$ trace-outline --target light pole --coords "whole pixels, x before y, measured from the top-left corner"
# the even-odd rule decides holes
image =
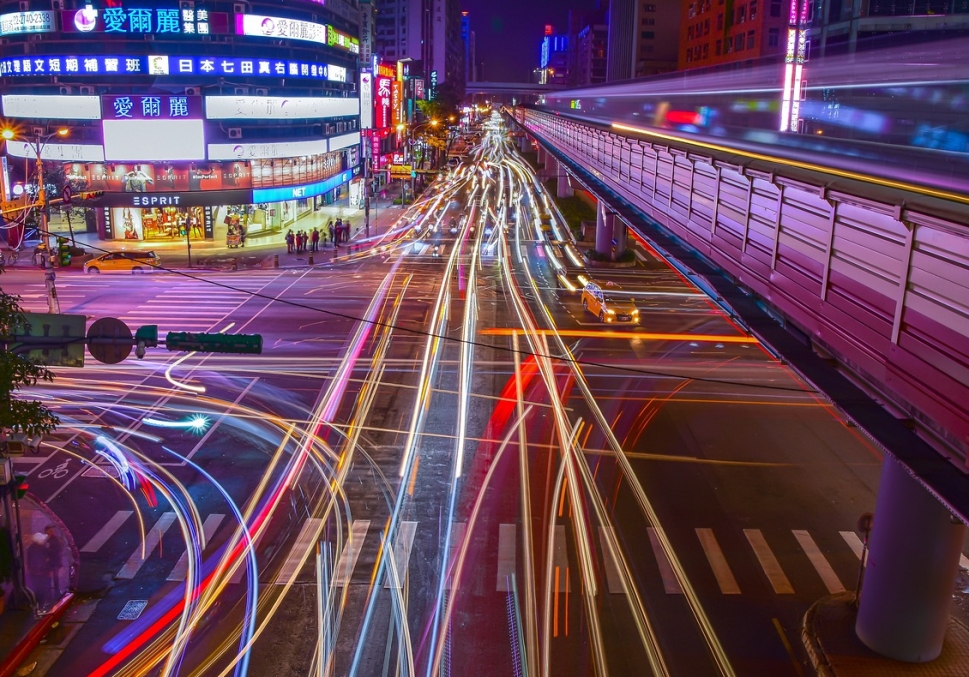
[[[41,250],[42,264],[45,271],[45,281],[47,292],[48,312],[52,314],[59,314],[59,304],[56,293],[51,244],[48,228],[48,209],[46,189],[43,167],[42,152],[47,143],[56,136],[62,138],[67,137],[70,131],[66,128],[60,128],[55,131],[45,135],[38,135],[33,138],[26,138],[27,143],[31,144],[35,152],[36,160],[36,172],[38,184],[37,200],[35,207],[39,209],[40,219],[40,232],[43,238],[43,246]],[[0,134],[5,141],[15,140],[17,133],[11,129],[4,129]]]

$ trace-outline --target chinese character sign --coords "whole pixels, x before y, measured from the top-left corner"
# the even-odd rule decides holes
[[[236,34],[241,35],[314,42],[322,44],[327,44],[327,25],[304,21],[283,18],[249,14],[236,14]]]
[[[101,9],[94,8],[89,4],[79,9],[61,11],[61,31],[72,33],[98,33],[144,35],[206,35],[214,33],[224,34],[229,32],[229,14],[222,12],[209,12],[205,9],[179,8],[174,4],[170,7],[145,8],[141,7],[123,7],[120,2],[113,2],[112,6]]]
[[[202,118],[202,98],[195,96],[171,95],[106,95],[101,97],[102,118],[106,120],[116,120],[135,119],[139,120],[154,119],[197,119]]]
[[[374,127],[379,129],[389,127],[391,123],[390,111],[391,105],[391,79],[387,77],[377,77],[374,97],[375,117]]]

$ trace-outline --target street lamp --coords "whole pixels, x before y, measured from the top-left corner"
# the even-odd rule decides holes
[[[71,131],[67,128],[62,127],[50,133],[37,135],[33,137],[22,137],[23,140],[32,146],[36,157],[36,170],[38,186],[37,200],[34,206],[39,209],[40,219],[40,231],[43,237],[44,245],[41,249],[42,262],[45,272],[45,282],[47,290],[48,308],[50,314],[59,314],[59,306],[54,282],[55,278],[54,274],[47,212],[48,208],[42,156],[43,149],[53,137],[66,138]],[[7,141],[16,140],[17,132],[10,128],[5,128],[0,133],[3,139]]]

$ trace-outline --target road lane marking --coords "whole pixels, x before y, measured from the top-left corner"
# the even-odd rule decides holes
[[[145,562],[145,557],[142,557],[142,551],[148,557],[150,557],[164,535],[177,518],[174,512],[169,511],[162,514],[158,520],[147,532],[145,536],[144,550],[139,546],[135,550],[115,578],[120,579],[133,579]]]
[[[498,562],[496,586],[496,591],[507,592],[511,589],[509,580],[516,574],[516,524],[499,524]]]
[[[351,577],[365,538],[371,524],[370,520],[355,520],[352,525],[350,534],[339,557],[337,565],[334,571],[334,585],[343,586],[347,585]]]
[[[741,590],[716,539],[712,529],[706,528],[697,528],[695,530],[722,593],[727,594],[740,594]]]
[[[120,527],[133,513],[133,511],[122,510],[116,512],[108,522],[81,548],[80,552],[92,553],[98,551],[115,533]]]
[[[569,565],[567,550],[566,530],[564,525],[555,525],[554,538],[553,563],[555,569],[561,571],[562,584],[559,589],[566,593],[571,592],[570,588]]]
[[[864,548],[864,544],[857,534],[852,531],[839,531],[840,534],[856,557],[860,560],[862,556]]]
[[[830,594],[837,594],[845,591],[844,587],[837,575],[809,533],[805,530],[792,530],[792,532],[821,578]]]
[[[417,521],[401,521],[395,540],[394,551],[394,560],[397,576],[394,588],[401,590],[406,577],[417,525]],[[388,567],[385,578],[384,588],[389,590],[393,577]]]
[[[759,529],[745,529],[744,533],[754,552],[765,574],[768,578],[776,594],[793,594],[794,590],[773,553],[770,549],[764,537]]]
[[[466,522],[453,522],[451,529],[451,534],[448,561],[447,562],[448,569],[447,574],[446,589],[450,590],[452,586],[452,581],[457,575],[457,564],[456,560],[465,536],[466,526]]]
[[[275,579],[275,585],[286,585],[291,577],[296,574],[304,559],[305,554],[317,537],[318,531],[324,520],[317,518],[308,518],[304,523],[297,537]]]
[[[667,555],[660,542],[659,534],[657,529],[653,527],[647,528],[649,538],[655,558],[661,574],[664,590],[668,594],[682,594],[682,589],[676,577]]]
[[[608,589],[610,594],[625,594],[627,591],[624,581],[620,574],[618,563],[619,546],[615,534],[614,528],[610,527],[599,527],[600,542],[603,553],[605,574]]]
[[[187,574],[188,568],[189,551],[187,549],[182,554],[166,580],[180,582],[185,580]],[[203,532],[206,545],[210,542],[225,516],[224,514],[214,513],[207,516],[203,524]]]

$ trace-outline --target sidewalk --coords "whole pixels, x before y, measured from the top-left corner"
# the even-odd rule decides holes
[[[855,634],[856,611],[853,592],[824,598],[813,605],[805,615],[802,627],[802,641],[818,677],[966,677],[969,673],[969,629],[955,618],[950,618],[941,655],[933,661],[925,663],[910,663],[893,660],[877,654],[862,643]]]
[[[309,213],[286,229],[266,235],[254,234],[247,238],[245,247],[231,249],[226,246],[224,228],[217,226],[214,239],[191,241],[191,268],[248,268],[273,267],[275,255],[279,257],[279,266],[306,265],[310,252],[288,254],[285,241],[286,232],[300,230],[309,232],[318,227],[324,233],[327,222],[340,218],[351,223],[350,243],[341,243],[341,249],[366,247],[381,243],[401,216],[405,213],[407,206],[392,205],[395,196],[388,191],[387,199],[372,200],[370,216],[370,238],[366,237],[363,208],[349,207],[348,197]],[[186,241],[182,239],[167,241],[150,241],[100,240],[96,233],[77,233],[76,239],[77,246],[86,249],[89,255],[98,256],[106,252],[123,251],[132,249],[156,251],[166,268],[189,268],[189,258]],[[25,246],[13,268],[36,267],[32,260],[33,246]],[[333,246],[324,244],[321,236],[320,250],[313,253],[319,258],[318,263],[323,263],[322,252],[333,252]],[[75,263],[70,268],[79,271],[79,265]]]

